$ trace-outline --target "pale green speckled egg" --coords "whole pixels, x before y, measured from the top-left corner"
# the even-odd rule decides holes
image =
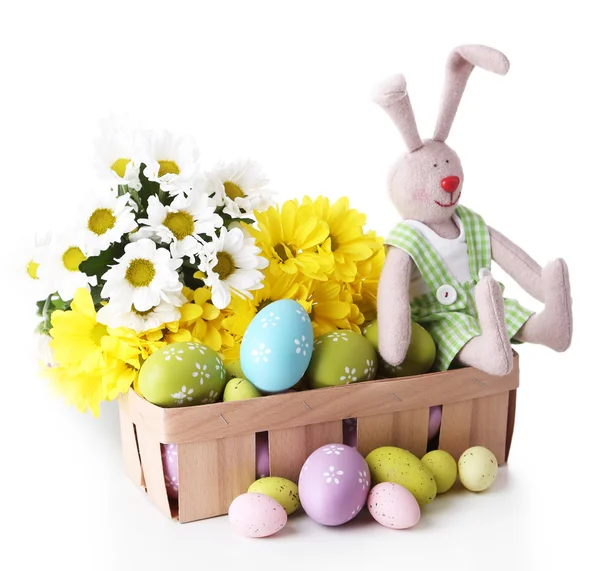
[[[330,386],[342,385],[374,379],[377,371],[377,354],[372,344],[360,334],[349,330],[340,330],[322,335],[315,340],[314,349],[306,375],[310,388],[320,388]]]
[[[482,446],[473,446],[463,452],[458,463],[458,472],[459,478],[464,487],[473,492],[480,492],[489,488],[494,482],[496,478],[498,470],[498,465],[496,457],[490,450]]]
[[[264,477],[254,482],[249,488],[247,492],[255,492],[267,495],[276,500],[285,510],[288,516],[295,512],[300,506],[300,502],[297,484],[283,477]]]
[[[138,383],[139,391],[146,400],[158,406],[165,407],[178,407],[212,403],[220,400],[226,381],[226,374],[222,360],[216,352],[203,344],[192,342],[179,342],[165,346],[151,355],[143,364],[140,370]]]

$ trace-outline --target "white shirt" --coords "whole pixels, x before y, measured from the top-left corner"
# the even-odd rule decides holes
[[[461,284],[470,280],[471,278],[466,238],[463,225],[458,216],[455,213],[452,218],[455,223],[458,227],[460,232],[458,238],[448,239],[440,236],[426,225],[421,222],[414,220],[404,220],[404,222],[412,227],[420,233],[431,245],[438,253],[445,263],[447,267],[457,280]],[[409,290],[411,299],[430,292],[430,289],[416,266],[413,266],[411,277]]]

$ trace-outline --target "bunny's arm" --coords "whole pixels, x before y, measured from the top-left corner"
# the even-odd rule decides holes
[[[518,246],[492,227],[488,227],[491,240],[491,247],[492,259],[526,291],[530,295],[538,301],[543,302],[544,298],[541,275],[543,270],[540,265]]]
[[[378,337],[378,344],[379,352],[385,361],[392,365],[397,365],[404,361],[410,341],[411,329],[411,315],[409,289],[410,279],[413,261],[410,256],[399,248],[391,247],[388,251],[379,281],[377,301]]]

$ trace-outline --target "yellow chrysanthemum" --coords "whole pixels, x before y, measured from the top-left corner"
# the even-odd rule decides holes
[[[363,314],[367,321],[371,321],[376,317],[377,305],[377,294],[379,281],[385,258],[385,250],[382,244],[373,256],[367,260],[357,263],[357,275],[354,281],[348,286],[355,303]]]
[[[100,403],[105,400],[108,400],[107,393],[102,376],[102,371],[98,370],[91,372],[74,372],[68,367],[59,366],[46,369],[45,374],[52,382],[54,390],[61,395],[69,405],[74,406],[81,412],[84,413],[90,410],[95,417],[98,417],[100,412]]]
[[[255,238],[257,246],[261,247],[262,253],[270,262],[269,271],[275,275],[287,274],[295,276],[299,274],[308,278],[323,281],[327,280],[327,276],[333,271],[334,263],[333,254],[322,249],[321,245],[326,241],[329,234],[329,228],[326,222],[313,215],[306,213],[302,214],[297,200],[289,200],[282,205],[281,210],[277,207],[271,207],[267,210],[262,212],[255,212],[257,227],[245,225],[250,234]]]
[[[350,208],[348,197],[344,197],[331,204],[328,198],[320,196],[314,201],[305,196],[302,202],[301,211],[301,217],[314,218],[327,223],[329,230],[329,236],[323,245],[324,251],[331,252],[335,260],[334,279],[345,282],[352,282],[357,274],[357,263],[369,259],[374,253],[378,245],[378,239],[374,231],[365,233],[363,229],[366,221],[366,215]]]

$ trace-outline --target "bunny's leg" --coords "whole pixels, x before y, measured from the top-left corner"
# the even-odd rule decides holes
[[[474,291],[479,321],[482,334],[469,340],[458,353],[455,359],[461,364],[474,367],[489,374],[501,376],[509,374],[512,370],[513,364],[513,354],[506,328],[503,295],[499,285],[491,276],[487,276],[476,285]]]
[[[541,312],[531,316],[516,334],[515,338],[520,341],[544,345],[558,352],[565,351],[571,345],[572,331],[572,309],[568,269],[565,262],[561,259],[557,259],[547,265],[542,269],[541,276],[545,307]]]

